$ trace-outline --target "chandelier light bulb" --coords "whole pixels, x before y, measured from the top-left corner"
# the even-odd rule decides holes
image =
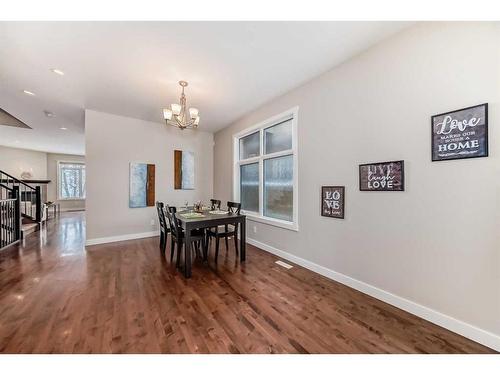
[[[181,110],[181,105],[179,104],[171,104],[171,109],[174,115],[178,116],[180,114]]]
[[[196,119],[198,116],[198,114],[199,112],[197,108],[192,107],[190,108],[189,109],[190,118],[192,119]]]
[[[165,120],[171,120],[172,118],[173,113],[171,109],[164,109],[163,111],[163,115]]]

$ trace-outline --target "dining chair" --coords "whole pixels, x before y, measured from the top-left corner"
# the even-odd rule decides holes
[[[190,242],[185,244],[185,234],[176,216],[177,215],[175,207],[167,206],[166,214],[170,224],[171,236],[171,254],[170,259],[172,263],[174,255],[175,245],[177,245],[177,250],[176,265],[180,266],[181,252],[184,246],[184,251],[190,251],[194,250],[193,245],[196,245],[198,251],[200,242],[205,249],[205,233],[201,230],[195,230],[191,231]]]
[[[234,242],[236,254],[238,255],[238,225],[227,224],[212,228],[207,229],[208,240],[209,238],[208,248],[210,248],[211,237],[214,237],[216,241],[215,262],[217,262],[218,255],[219,251],[219,246],[220,238],[225,238],[226,253],[228,250],[228,238],[234,237]],[[227,209],[229,214],[234,214],[239,215],[241,210],[241,203],[227,201]]]
[[[164,203],[157,200],[156,205],[159,220],[160,230],[160,248],[163,254],[164,252],[165,254],[168,233],[170,233],[170,227],[167,223],[164,210]]]
[[[214,199],[210,199],[211,206],[211,210],[220,210],[221,204],[221,200]]]

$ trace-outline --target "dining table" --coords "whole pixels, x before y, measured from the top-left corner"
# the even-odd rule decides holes
[[[246,260],[246,215],[240,214],[230,213],[226,211],[217,210],[203,209],[199,212],[195,212],[193,209],[184,207],[179,207],[176,214],[176,217],[184,231],[185,241],[186,245],[190,243],[190,239],[191,231],[198,229],[206,229],[228,224],[236,226],[239,225],[240,244],[239,248],[240,256],[240,261],[243,262]],[[191,251],[185,251],[185,261],[184,274],[186,278],[190,278],[192,274],[191,255]]]

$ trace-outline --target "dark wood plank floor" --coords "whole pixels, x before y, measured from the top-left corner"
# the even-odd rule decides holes
[[[160,254],[157,237],[96,246],[84,249],[85,226],[83,213],[63,213],[59,219],[48,224],[47,231],[30,235],[23,246],[16,246],[0,254],[0,352],[9,353],[488,353],[492,350],[361,293],[297,266],[288,271],[274,263],[278,258],[249,245],[247,260],[243,265],[236,260],[233,247],[227,256],[223,246],[217,267],[211,258],[208,266],[196,261],[192,279],[187,280]]]

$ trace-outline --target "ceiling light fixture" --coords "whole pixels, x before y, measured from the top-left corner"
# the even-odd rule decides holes
[[[59,129],[63,130],[67,130],[67,128],[66,127],[62,127]]]
[[[52,71],[52,72],[61,76],[64,76],[65,74],[64,72],[58,69],[54,69],[56,68],[50,70]]]
[[[46,110],[43,111],[46,116],[47,117],[51,117],[49,118],[55,117],[55,114],[53,112]]]
[[[186,97],[184,91],[185,87],[188,86],[188,82],[184,81],[179,81],[179,85],[182,87],[182,91],[180,99],[180,104],[171,104],[170,108],[163,109],[163,113],[164,119],[167,125],[176,126],[182,130],[188,128],[197,128],[200,120],[199,113],[198,109],[193,107],[189,108],[187,106],[187,102]]]
[[[32,92],[27,90],[23,90],[24,93],[31,96],[35,96],[35,93]]]

